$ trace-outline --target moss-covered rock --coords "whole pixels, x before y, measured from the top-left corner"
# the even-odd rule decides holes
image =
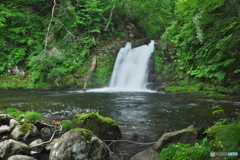
[[[119,139],[121,136],[121,132],[119,127],[117,123],[112,119],[108,117],[104,117],[99,115],[95,112],[91,112],[93,113],[85,114],[77,114],[73,117],[72,124],[72,128],[85,128],[91,131],[102,140],[106,140]]]
[[[23,138],[25,140],[29,137],[34,137],[40,134],[39,133],[39,132],[36,126],[30,123],[25,123],[22,125],[17,125],[11,133],[12,138],[14,139],[18,139]]]
[[[131,160],[155,160],[158,156],[160,151],[164,148],[168,146],[169,144],[174,143],[180,142],[185,144],[189,144],[192,146],[202,138],[198,136],[201,132],[202,134],[204,130],[200,125],[196,125],[196,124],[188,127],[188,128],[173,132],[165,133],[161,136],[161,137],[153,146],[148,149],[141,152],[132,157]]]
[[[102,160],[109,159],[109,156],[107,147],[105,143],[104,143],[92,133],[89,131],[85,129],[80,128],[76,128],[69,131],[62,135],[60,139],[55,143],[51,149],[50,155],[49,156],[49,160],[63,160],[67,159],[76,160]]]
[[[25,123],[17,130],[19,131],[23,133],[23,134],[27,134],[30,130],[33,124],[29,123]]]

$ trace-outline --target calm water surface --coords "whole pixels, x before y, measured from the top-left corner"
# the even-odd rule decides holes
[[[239,97],[230,97],[223,99],[215,99],[205,98],[194,95],[180,95],[158,92],[88,92],[84,93],[78,90],[0,90],[0,109],[7,107],[13,107],[23,111],[33,110],[41,113],[50,119],[55,120],[62,120],[71,119],[74,114],[79,114],[97,110],[101,115],[113,118],[119,125],[122,131],[123,139],[132,140],[139,142],[153,142],[158,140],[163,133],[185,128],[196,122],[203,124],[206,127],[213,125],[216,120],[221,117],[213,117],[211,107],[219,105],[223,108],[228,116],[234,119],[238,113],[240,108],[240,101]],[[130,157],[146,148],[151,146],[142,146],[129,143],[124,143],[122,142],[115,146],[115,151],[119,157],[125,160],[130,159]]]

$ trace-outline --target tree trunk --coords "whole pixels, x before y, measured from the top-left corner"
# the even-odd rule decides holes
[[[87,88],[87,84],[90,78],[91,74],[94,70],[96,65],[97,59],[97,55],[94,55],[92,61],[91,67],[89,69],[87,74],[84,79],[85,79],[85,82],[83,87],[83,91],[85,92]]]

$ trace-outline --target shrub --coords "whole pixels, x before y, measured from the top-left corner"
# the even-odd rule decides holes
[[[60,131],[60,134],[64,134],[65,133],[71,129],[72,121],[68,120],[64,121],[63,121],[61,125],[62,127],[62,131]]]
[[[8,114],[12,116],[18,120],[20,120],[24,117],[25,117],[27,121],[41,121],[43,119],[43,115],[34,111],[23,112],[18,110],[19,109],[12,108],[8,108],[3,112],[6,114]]]
[[[23,115],[23,112],[19,111],[18,109],[12,108],[8,108],[3,112],[6,114],[8,114],[12,116],[17,119],[22,116],[20,115]]]
[[[43,115],[34,111],[29,111],[25,113],[25,118],[30,121],[41,121],[43,119]]]
[[[199,160],[206,159],[210,159],[209,152],[210,154],[210,148],[208,144],[205,142],[207,142],[207,138],[204,138],[203,140],[191,147],[189,147],[189,144],[178,143],[176,144],[171,144],[166,148],[163,149],[160,155],[156,160],[173,160],[171,159],[178,160],[187,160],[192,159]]]

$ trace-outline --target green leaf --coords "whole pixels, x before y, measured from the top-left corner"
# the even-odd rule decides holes
[[[219,112],[223,113],[225,112],[221,109],[213,111],[213,115],[217,114],[215,113],[221,113]]]

